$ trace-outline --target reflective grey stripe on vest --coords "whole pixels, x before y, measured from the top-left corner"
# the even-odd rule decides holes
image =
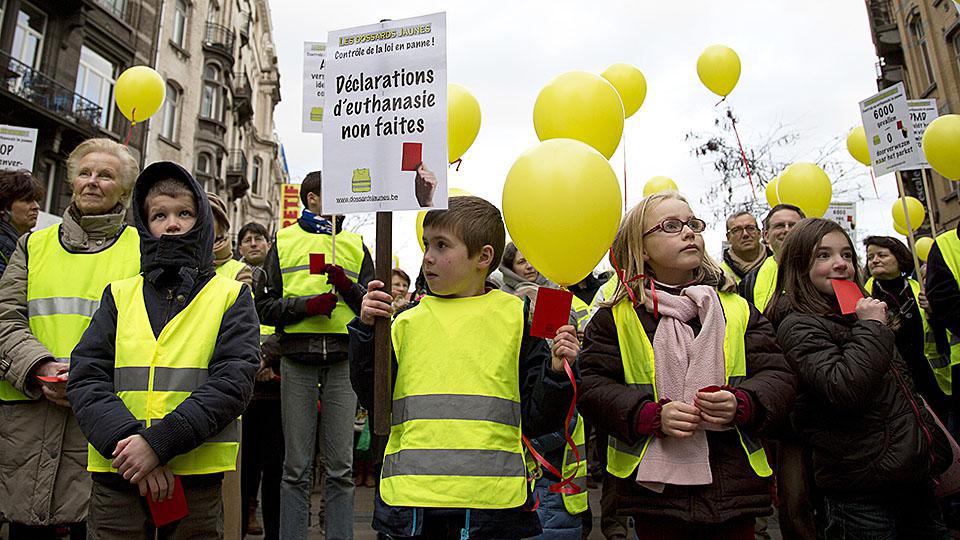
[[[238,419],[233,421],[223,430],[217,434],[205,440],[204,442],[216,442],[239,443],[240,439],[240,420]],[[146,429],[146,420],[138,420],[138,422],[142,428]],[[154,425],[163,420],[160,418],[156,418],[151,420],[151,425]]]
[[[654,393],[654,388],[653,384],[626,383],[626,386],[632,388],[641,390],[643,393],[653,395]]]
[[[306,270],[310,270],[310,264],[306,265],[303,265],[285,268],[281,268],[281,274],[283,274]],[[355,281],[359,278],[359,274],[352,271],[348,269],[344,268],[344,273]]]
[[[577,461],[577,457],[571,449],[567,446],[566,455],[566,459],[565,464],[572,464]],[[581,463],[586,461],[586,445],[577,445],[577,449]]]
[[[650,437],[649,435],[641,438],[637,444],[633,446],[629,446],[624,442],[612,436],[608,436],[608,445],[612,446],[616,450],[622,453],[625,453],[636,457],[640,457],[642,453],[643,447],[648,437]]]
[[[526,477],[526,471],[522,454],[499,450],[430,449],[405,449],[384,457],[382,468],[382,478],[388,478],[393,476],[412,475],[460,476],[501,477]]]
[[[99,306],[99,300],[92,300],[84,298],[74,297],[51,297],[47,298],[36,298],[28,301],[28,317],[33,317],[59,315],[78,315],[88,317],[92,317]]]
[[[732,387],[736,387],[740,385],[746,378],[745,376],[730,376],[726,384]]]
[[[154,384],[152,391],[192,392],[207,379],[208,372],[207,368],[179,368],[158,367],[154,369]],[[114,370],[114,387],[117,392],[126,391],[150,391],[149,383],[150,367],[121,367]]]
[[[573,479],[572,484],[578,486],[582,491],[574,495],[586,495],[588,490],[586,483],[586,476],[579,476]],[[572,494],[563,494],[563,497],[575,496]]]
[[[452,420],[475,420],[495,422],[519,427],[521,418],[520,403],[499,397],[452,394],[430,394],[404,397],[393,401],[392,417],[392,426],[413,420],[435,419]]]

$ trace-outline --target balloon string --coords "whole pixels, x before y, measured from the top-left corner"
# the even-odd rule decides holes
[[[623,138],[623,166],[624,188],[624,204],[623,208],[625,213],[627,211],[628,197],[627,157],[626,134],[624,131]]]
[[[462,158],[459,158],[459,159],[455,161],[450,163],[451,167],[455,165],[455,171],[459,173],[459,168],[462,163]]]
[[[131,122],[130,126],[129,126],[123,145],[125,146],[129,146],[129,143],[131,139],[133,130],[135,123],[136,122]]]
[[[726,115],[730,118],[731,122],[738,144],[744,166],[746,170],[753,198],[755,200],[757,199],[756,192],[752,179],[752,174],[737,128],[736,121],[729,108]]]
[[[725,96],[715,104],[715,108],[716,107],[725,102],[727,98],[727,96]]]
[[[610,259],[618,279],[624,287],[632,303],[635,307],[639,305],[639,303],[632,289],[629,285],[630,283],[639,279],[644,279],[647,277],[643,274],[639,274],[628,279],[626,277],[625,271],[620,267],[611,246],[609,250]]]
[[[868,166],[868,168],[872,182],[873,188],[874,188],[876,197],[879,199],[879,195],[877,187],[875,175],[872,166]]]

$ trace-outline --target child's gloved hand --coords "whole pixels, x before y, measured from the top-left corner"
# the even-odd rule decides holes
[[[351,290],[353,283],[346,275],[344,269],[340,266],[332,264],[327,264],[323,269],[323,273],[327,275],[328,282],[335,287],[336,291],[342,295],[344,295]]]
[[[111,465],[127,480],[133,484],[137,484],[159,465],[159,458],[143,436],[136,434],[119,441],[113,453],[114,458]]]
[[[309,316],[324,315],[329,317],[337,304],[338,298],[336,294],[332,293],[325,293],[312,297],[306,301],[306,309]]]
[[[575,327],[571,325],[566,325],[559,328],[553,342],[552,349],[552,358],[551,369],[556,372],[560,373],[564,372],[563,363],[564,358],[570,365],[574,364],[579,353],[580,346]]]
[[[384,317],[388,319],[394,314],[393,299],[391,295],[381,290],[384,288],[384,283],[378,280],[374,280],[369,283],[367,288],[368,292],[363,296],[359,318],[362,323],[369,326],[374,325],[376,317]]]
[[[678,438],[685,438],[691,436],[696,430],[701,418],[700,412],[695,406],[678,401],[671,401],[663,405],[660,416],[661,420],[661,430],[665,435]]]

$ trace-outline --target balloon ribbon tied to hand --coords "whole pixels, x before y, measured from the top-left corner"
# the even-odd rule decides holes
[[[132,118],[131,123],[128,129],[123,145],[128,147],[132,136],[133,129],[136,124],[135,116],[136,108],[133,108],[131,114]]]
[[[577,386],[573,372],[566,358],[564,358],[563,366],[573,388],[573,396],[564,421],[564,438],[567,446],[572,450],[576,460],[575,466],[569,477],[564,477],[563,473],[536,451],[526,435],[522,435],[522,441],[537,462],[560,480],[560,481],[549,486],[549,492],[556,493],[574,495],[582,493],[583,488],[573,483],[579,469],[582,460],[577,445],[570,434],[570,426],[576,412],[577,392]]]

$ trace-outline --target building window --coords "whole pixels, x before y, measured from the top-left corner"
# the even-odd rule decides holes
[[[26,2],[22,2],[18,16],[11,52],[13,58],[35,69],[39,67],[46,25],[46,14]]]
[[[200,113],[201,117],[223,122],[225,94],[226,94],[223,84],[223,77],[220,68],[213,64],[208,64],[204,71],[204,77],[203,88],[201,98],[201,108]]]
[[[910,30],[920,55],[920,59],[923,65],[920,71],[921,86],[924,90],[936,81],[928,49],[923,23],[920,15],[915,15],[910,19],[909,26]]]
[[[163,108],[161,135],[169,141],[176,141],[179,134],[179,127],[181,100],[181,92],[178,87],[168,82],[166,86],[166,96]]]
[[[954,51],[957,63],[960,69],[960,32],[955,32],[952,42],[953,42]]]
[[[116,78],[117,67],[104,57],[85,46],[82,46],[76,84],[76,93],[102,108],[99,125],[105,129],[109,129],[113,115],[113,90]]]
[[[209,154],[205,152],[201,152],[198,156],[197,163],[197,172],[201,174],[212,175],[212,166],[213,162],[212,158]]]
[[[126,6],[126,0],[98,0],[98,3],[106,10],[119,19],[123,20]]]
[[[186,32],[188,9],[185,0],[176,0],[173,17],[172,35],[171,39],[179,47],[184,48],[185,44],[184,41]]]
[[[259,157],[255,157],[253,161],[252,171],[251,176],[251,192],[256,195],[260,195],[260,178],[262,166],[262,161]]]
[[[207,22],[216,23],[220,23],[220,8],[218,0],[210,0],[208,4],[208,11]]]

